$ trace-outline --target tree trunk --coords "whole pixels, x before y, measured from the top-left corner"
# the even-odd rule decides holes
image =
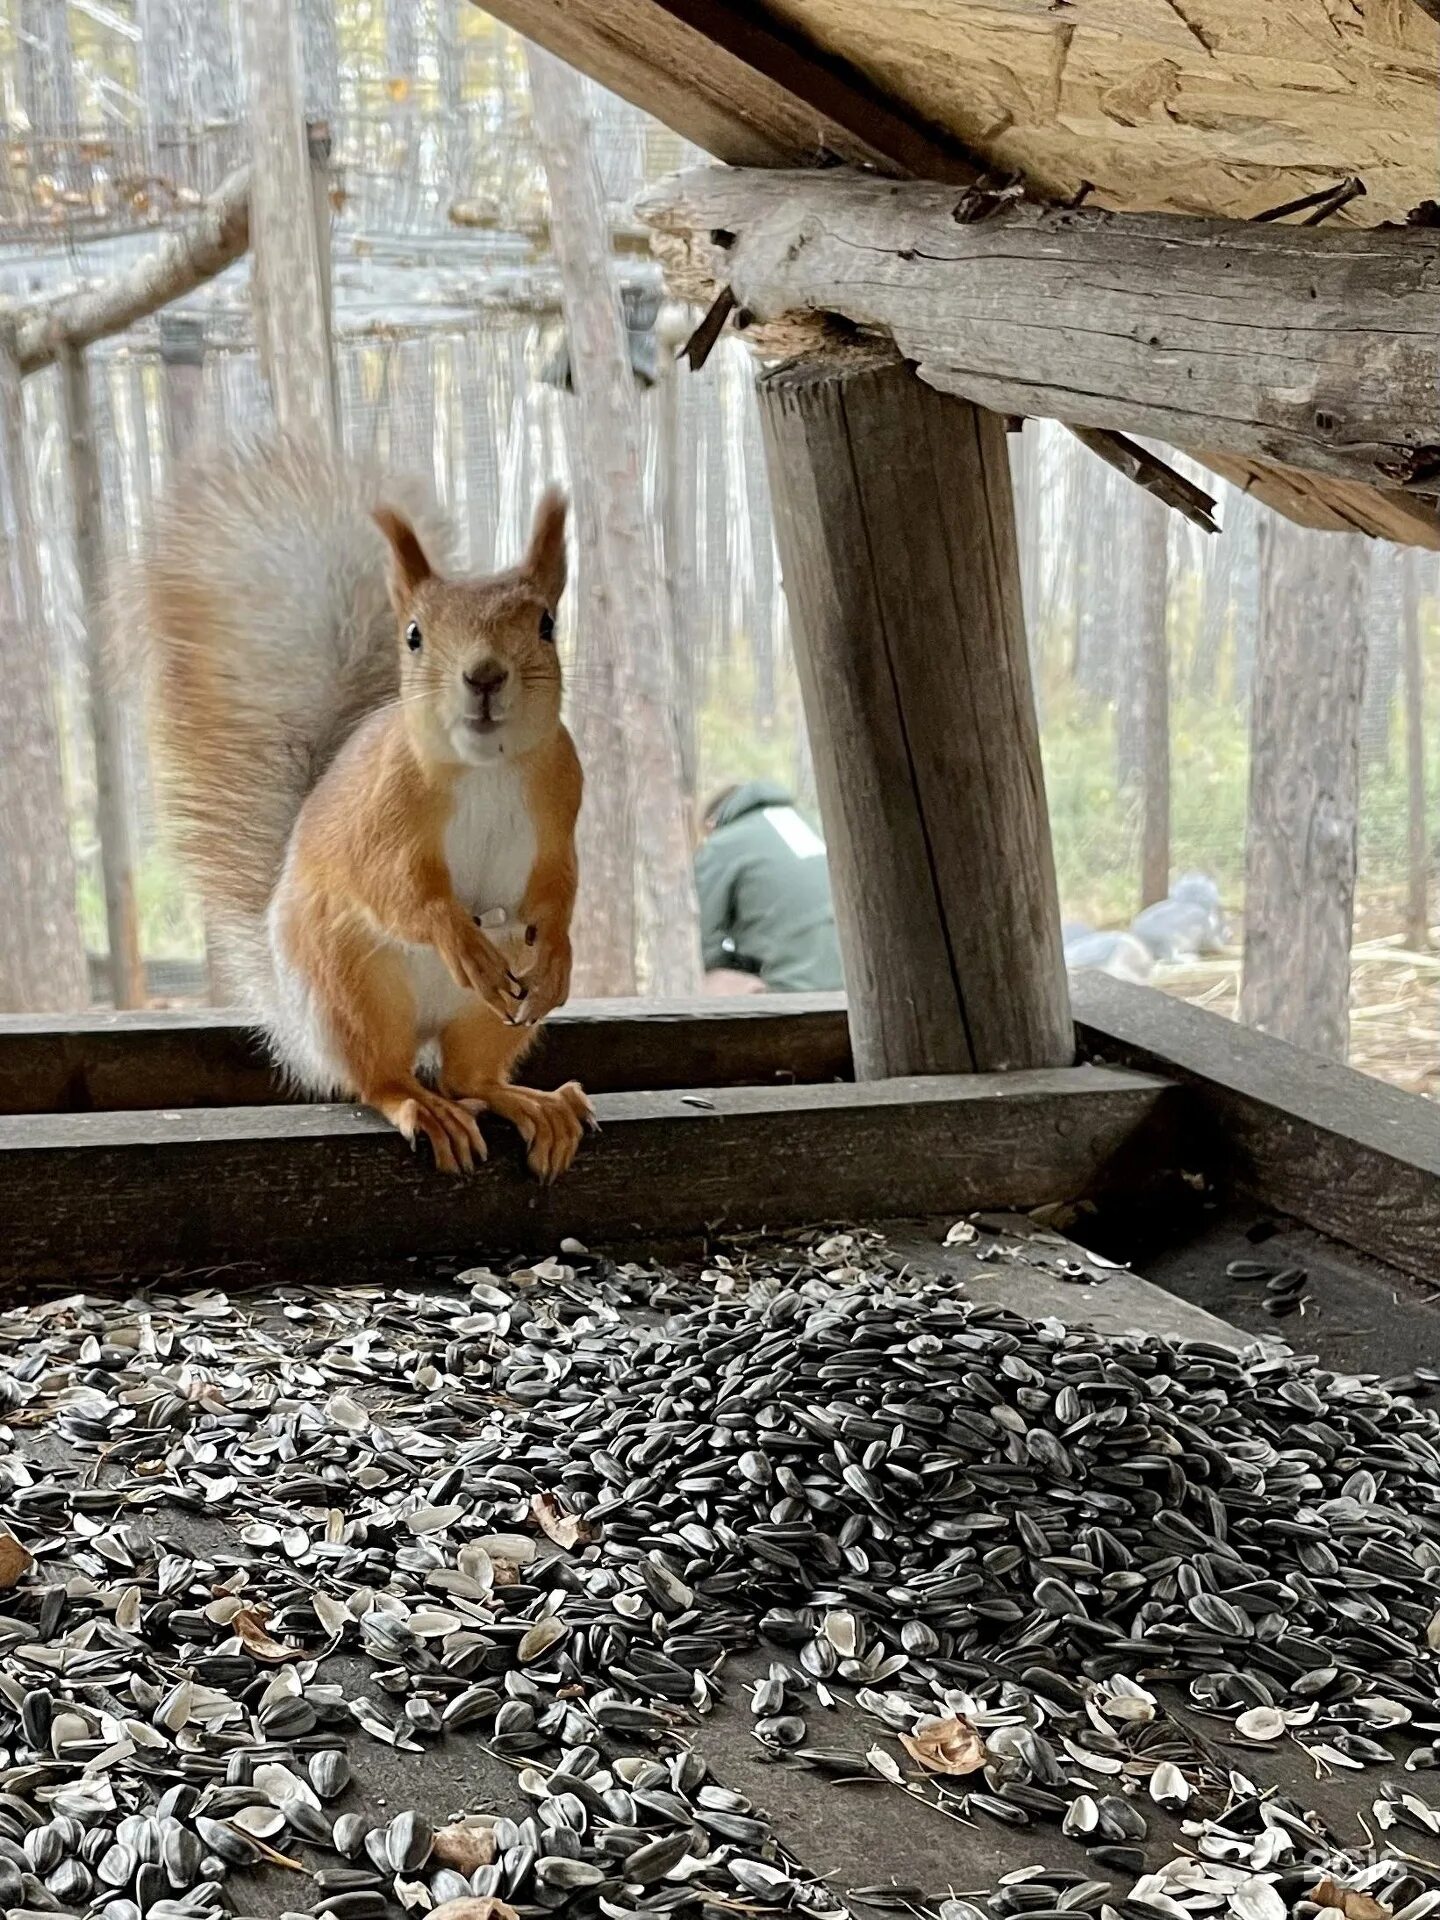
[[[1362,597],[1362,618],[1366,639],[1366,682],[1361,724],[1362,767],[1389,772],[1392,764],[1392,719],[1401,668],[1403,614],[1399,573],[1402,553],[1386,543],[1371,542],[1365,552]]]
[[[52,639],[45,621],[24,434],[24,411],[13,318],[0,318],[0,454],[9,506],[4,563],[0,565],[0,682],[6,689],[0,708],[0,892],[6,905],[0,916],[0,1012],[72,1012],[89,1005],[87,965],[77,916],[76,883],[51,679]]]
[[[1251,699],[1251,756],[1246,855],[1245,943],[1239,1015],[1244,1022],[1321,1054],[1344,1060],[1348,1041],[1348,994],[1358,834],[1359,732],[1365,665],[1361,599],[1364,540],[1355,536],[1306,534],[1267,514],[1260,526],[1261,620]]]
[[[19,0],[19,60],[21,97],[36,140],[61,141],[74,137],[77,127],[73,61],[66,0]],[[63,166],[74,151],[67,145],[50,149]]]
[[[644,504],[641,423],[620,299],[609,258],[607,217],[585,94],[580,79],[551,56],[528,49],[535,125],[550,189],[552,238],[560,271],[577,411],[580,486],[592,496],[598,541],[595,556],[606,598],[606,649],[628,746],[629,789],[639,857],[642,924],[652,990],[664,996],[692,993],[698,984],[699,956],[690,828],[685,808],[681,754],[675,728],[667,602],[657,566]]]
[[[281,431],[331,443],[336,435],[336,401],[329,291],[329,206],[327,196],[328,149],[322,137],[308,138],[293,0],[246,0],[246,65],[253,147],[251,196],[252,304],[260,361]]]
[[[857,1077],[1069,1065],[1074,1049],[1038,734],[1030,688],[1004,422],[936,392],[903,365],[856,356],[819,355],[783,366],[761,379],[760,396],[778,537],[834,883]]]
[[[1188,691],[1192,697],[1209,702],[1215,696],[1220,664],[1230,627],[1234,572],[1234,546],[1233,509],[1236,496],[1232,493],[1226,496],[1222,537],[1207,544],[1203,551],[1199,629],[1188,675]]]
[[[1407,908],[1407,940],[1413,950],[1421,950],[1429,946],[1428,875],[1429,866],[1426,803],[1424,699],[1424,668],[1420,623],[1420,589],[1418,556],[1412,549],[1402,555],[1403,661],[1407,781],[1408,863]]]
[[[683,788],[687,803],[693,806],[697,796],[696,668],[696,635],[694,621],[694,550],[696,526],[693,445],[685,430],[686,412],[680,382],[684,376],[672,350],[676,343],[662,331],[657,399],[657,460],[664,562],[670,603],[670,628],[673,645],[673,692]],[[764,538],[771,540],[769,516],[765,517]]]
[[[146,1002],[135,890],[130,809],[125,777],[123,716],[112,696],[105,638],[107,599],[105,548],[100,471],[91,412],[88,372],[83,352],[67,346],[58,355],[77,570],[83,602],[90,719],[95,761],[95,806],[105,904],[112,997],[116,1008],[137,1007]]]
[[[1136,503],[1139,573],[1136,615],[1137,675],[1141,690],[1141,791],[1142,795],[1140,885],[1142,907],[1166,898],[1169,888],[1170,848],[1170,757],[1168,595],[1169,581],[1168,550],[1169,514],[1158,502],[1142,499]]]

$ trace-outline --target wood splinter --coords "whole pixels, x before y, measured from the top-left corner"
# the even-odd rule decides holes
[[[1114,430],[1097,430],[1066,424],[1069,432],[1087,448],[1142,489],[1182,515],[1187,521],[1208,533],[1219,533],[1220,527],[1214,516],[1217,503],[1214,497],[1128,437]]]

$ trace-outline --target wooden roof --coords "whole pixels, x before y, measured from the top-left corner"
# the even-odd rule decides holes
[[[1019,170],[1038,198],[1069,198],[1087,185],[1093,205],[1244,218],[1358,174],[1367,191],[1333,217],[1362,225],[1402,220],[1440,186],[1440,0],[485,0],[490,11],[728,162],[755,165],[822,164],[835,158],[903,176],[967,180],[980,171]],[[1294,520],[1440,547],[1440,521],[1434,502],[1269,466],[1221,469]]]

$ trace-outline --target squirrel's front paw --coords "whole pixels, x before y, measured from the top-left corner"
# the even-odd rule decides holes
[[[506,1022],[515,1024],[522,1018],[528,996],[527,986],[511,970],[503,953],[482,929],[461,913],[446,928],[436,943],[436,948],[458,986],[477,995]]]
[[[536,938],[533,963],[524,975],[528,993],[521,1019],[528,1024],[536,1024],[568,999],[572,967],[572,949],[567,935],[541,935]]]

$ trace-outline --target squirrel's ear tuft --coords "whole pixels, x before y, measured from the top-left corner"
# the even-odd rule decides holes
[[[537,506],[530,539],[521,569],[522,573],[537,586],[548,609],[553,613],[558,606],[567,579],[566,544],[567,499],[559,488],[551,487],[543,493]]]
[[[374,509],[373,518],[390,546],[390,565],[389,576],[391,597],[398,613],[403,613],[417,588],[433,576],[433,570],[413,526],[400,514],[386,505]]]

